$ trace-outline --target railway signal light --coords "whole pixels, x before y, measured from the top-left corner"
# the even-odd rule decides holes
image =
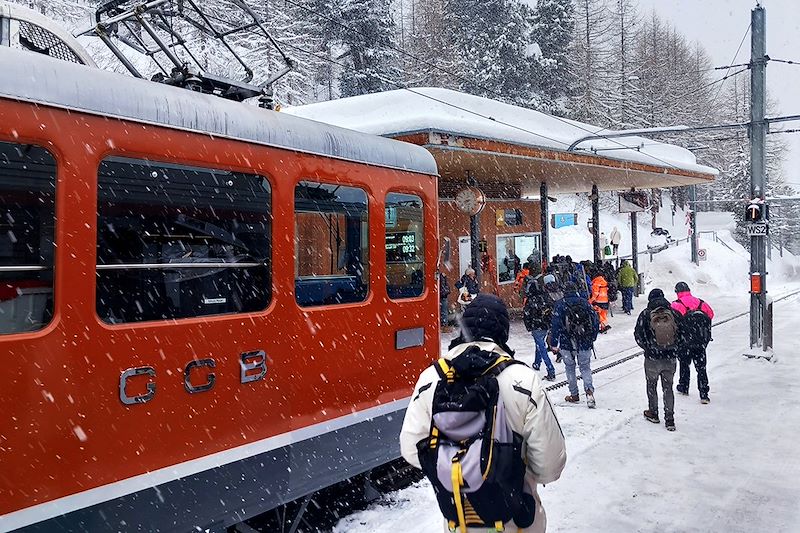
[[[762,222],[764,219],[764,212],[763,214],[764,206],[757,203],[751,203],[746,207],[745,217],[745,221],[752,223]]]

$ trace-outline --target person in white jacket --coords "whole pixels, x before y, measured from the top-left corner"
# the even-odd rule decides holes
[[[621,234],[618,228],[614,226],[611,233],[610,237],[610,241],[613,249],[612,252],[614,256],[618,256],[619,247],[621,240]]]
[[[537,503],[534,522],[526,529],[519,529],[513,521],[506,524],[505,531],[518,531],[522,533],[543,533],[546,529],[546,515],[536,489],[537,485],[550,483],[559,479],[566,463],[565,440],[557,418],[538,374],[525,364],[512,364],[497,375],[500,397],[505,405],[507,422],[512,430],[523,438],[523,457],[526,462],[525,484]],[[461,334],[453,342],[444,358],[451,362],[473,347],[502,356],[513,356],[513,351],[508,346],[509,316],[505,305],[497,296],[482,294],[468,307],[462,321]],[[421,469],[417,444],[430,436],[432,417],[432,403],[436,385],[440,378],[436,369],[432,366],[422,372],[413,392],[400,435],[401,454],[412,465]],[[486,532],[485,528],[467,528],[469,532]],[[445,522],[445,532],[450,530]]]

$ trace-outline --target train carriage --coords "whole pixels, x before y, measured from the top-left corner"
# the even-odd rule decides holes
[[[0,48],[0,300],[0,347],[4,368],[0,398],[0,530],[60,531],[129,530],[154,531],[219,530],[398,457],[397,433],[418,371],[438,354],[436,166],[430,154],[420,147],[345,130],[210,96],[122,76],[21,51]]]

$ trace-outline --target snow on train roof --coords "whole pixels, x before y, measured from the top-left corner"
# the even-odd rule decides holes
[[[494,100],[440,88],[416,88],[395,90],[288,108],[283,111],[298,116],[368,133],[389,136],[432,131],[563,151],[580,138],[594,133],[611,134],[616,132],[580,122],[559,118],[537,111],[507,104]],[[598,156],[668,168],[673,167],[688,171],[714,175],[719,174],[716,169],[697,164],[696,158],[688,149],[635,136],[611,139],[595,139],[578,144],[578,154],[588,150],[596,151]]]
[[[434,175],[438,174],[436,163],[431,154],[422,147],[296,117],[217,97],[62,61],[30,52],[0,46],[0,97],[31,102],[95,114],[172,127],[362,163]]]

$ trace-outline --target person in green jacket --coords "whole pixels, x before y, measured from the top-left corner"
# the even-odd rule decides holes
[[[633,309],[633,296],[639,280],[638,275],[626,259],[619,270],[617,277],[619,286],[622,292],[623,306],[623,311],[630,316]]]

